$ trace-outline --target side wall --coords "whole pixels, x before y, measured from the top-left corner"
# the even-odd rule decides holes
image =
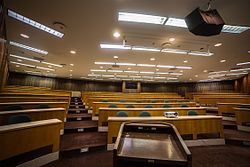
[[[71,90],[94,91],[113,91],[122,92],[122,82],[105,82],[95,81],[73,80],[57,78],[52,78],[44,77],[29,75],[18,73],[11,72],[9,77],[8,84],[11,85],[20,85],[33,86],[48,87],[54,89]],[[201,83],[141,83],[141,92],[177,92],[183,95],[187,92],[198,92],[196,91],[202,92],[215,91],[217,92],[234,91],[234,81],[222,81],[224,82]]]
[[[234,87],[235,90],[239,92],[246,93],[250,94],[250,74],[247,75],[237,80],[235,80]]]
[[[6,29],[5,25],[4,10],[3,0],[0,0],[0,92],[4,86],[4,84],[5,86],[7,81],[8,75],[8,71],[7,54],[7,50],[5,41],[6,39]]]

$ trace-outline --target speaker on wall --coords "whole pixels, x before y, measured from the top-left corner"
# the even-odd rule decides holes
[[[209,36],[221,34],[220,33],[225,23],[224,22],[222,18],[217,11],[218,10],[212,9],[207,11],[203,11],[198,8],[197,8],[185,17],[185,21],[190,32],[191,32],[196,35],[205,36]]]

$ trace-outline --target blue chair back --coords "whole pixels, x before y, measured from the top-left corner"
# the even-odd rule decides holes
[[[181,107],[188,107],[188,105],[186,104],[182,104]]]
[[[153,108],[153,106],[151,105],[145,105],[144,108]]]
[[[4,107],[4,111],[18,110],[23,110],[23,108],[19,105],[12,105]]]
[[[117,108],[117,105],[115,104],[111,104],[107,107],[110,108]]]
[[[157,100],[151,100],[151,103],[157,103]]]
[[[29,115],[25,114],[21,114],[19,115],[11,116],[9,117],[7,122],[9,123],[7,124],[14,124],[19,123],[30,122],[31,121],[31,117]]]
[[[129,105],[126,106],[126,108],[135,108],[134,105],[129,104]]]
[[[37,107],[38,109],[49,108],[51,107],[47,104],[39,104]]]
[[[163,108],[171,108],[171,106],[169,105],[163,105]]]
[[[140,112],[139,116],[142,117],[150,117],[152,115],[150,113],[146,111],[141,111],[143,112]]]
[[[187,112],[188,117],[189,116],[197,116],[198,115],[196,111],[190,110]]]
[[[102,102],[110,102],[107,100],[102,100]]]
[[[123,100],[120,100],[121,103],[125,103],[127,101]]]
[[[116,113],[116,116],[119,117],[128,117],[128,113],[124,111],[120,111]]]

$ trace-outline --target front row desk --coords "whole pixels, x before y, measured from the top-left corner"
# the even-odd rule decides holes
[[[192,157],[191,153],[180,136],[178,132],[174,126],[170,124],[163,123],[153,124],[131,123],[123,123],[121,126],[120,131],[117,138],[113,153],[113,166],[116,167],[153,167],[174,166],[183,167],[192,167]]]
[[[164,112],[170,111],[174,111],[178,112],[178,115],[181,116],[186,116],[189,110],[190,111],[194,111],[199,115],[205,115],[206,113],[206,108],[204,107],[175,107],[171,108],[99,108],[98,124],[98,128],[100,132],[101,131],[107,127],[108,119],[108,117],[112,117],[116,116],[117,113],[121,111],[127,112],[129,118],[130,117],[137,117],[143,111],[147,111],[152,117],[155,116],[163,116],[164,114]]]
[[[31,166],[41,166],[48,163],[58,159],[59,157],[60,132],[60,130],[62,125],[62,121],[55,119],[51,119],[47,120],[37,121],[7,125],[0,126],[0,166],[16,166],[21,165],[33,167]]]

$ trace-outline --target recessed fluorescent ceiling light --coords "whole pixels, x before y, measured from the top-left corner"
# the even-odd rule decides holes
[[[102,76],[99,74],[88,74],[88,76]]]
[[[237,65],[241,66],[239,65],[245,65],[250,64],[250,62],[245,62],[241,63],[237,63]]]
[[[24,34],[21,33],[20,36],[27,39],[30,37],[28,35]]]
[[[158,74],[165,75],[170,74],[166,72],[157,72],[154,74]]]
[[[149,15],[134,13],[122,12],[118,12],[118,21],[136,22],[142,23],[159,24],[163,25],[165,21],[168,18],[160,16]]]
[[[36,68],[34,67],[36,66],[32,65],[21,63],[10,61],[10,63],[24,66],[29,67]]]
[[[36,62],[40,62],[41,61],[37,60],[25,57],[15,55],[11,54],[10,53],[10,57],[13,57],[25,60]]]
[[[117,73],[115,72],[120,73],[124,71],[120,70],[109,70],[106,72],[112,72]]]
[[[230,72],[234,72],[241,71],[246,71],[250,70],[250,68],[242,68],[244,69],[240,69],[230,70]]]
[[[11,41],[10,40],[10,45],[11,45],[22,48],[35,52],[46,55],[48,54],[48,52],[43,50],[34,48],[26,45]]]
[[[222,45],[222,43],[218,43],[213,46],[218,47]]]
[[[140,73],[137,71],[123,71],[126,73]]]
[[[95,62],[95,64],[110,65],[115,65],[115,63],[113,62]]]
[[[169,53],[182,54],[186,54],[189,52],[186,50],[174,49],[170,49],[168,48],[166,49],[162,49],[161,52]]]
[[[175,68],[175,66],[165,65],[157,65],[157,67],[162,68]]]
[[[168,73],[171,75],[184,75],[181,73]]]
[[[120,45],[110,44],[100,44],[100,47],[104,49],[123,49],[128,50],[132,48],[129,46]]]
[[[136,64],[130,63],[116,63],[116,65],[125,66],[136,66]]]
[[[114,77],[114,75],[102,75],[102,77]]]
[[[166,79],[166,77],[153,77],[156,79]]]
[[[171,80],[175,80],[179,78],[173,78],[169,77],[166,79]]]
[[[102,70],[92,69],[89,71],[94,72],[106,72],[106,70]]]
[[[156,52],[160,52],[160,49],[154,48],[138,47],[132,47],[132,50],[143,51],[149,51]]]
[[[142,78],[154,79],[153,78],[153,76],[142,76]]]
[[[146,67],[155,67],[157,65],[147,64],[137,64],[137,66]]]
[[[174,68],[181,69],[192,69],[192,67],[186,66],[177,66]]]
[[[142,71],[139,72],[142,74],[154,74],[154,72]]]
[[[41,63],[54,66],[59,67],[64,67],[62,65],[50,63],[48,62],[42,61]]]
[[[45,70],[54,71],[56,70],[54,69],[44,67],[36,66],[37,69]]]
[[[28,73],[41,74],[41,72],[31,71],[24,70],[24,72]]]
[[[186,23],[184,19],[173,18],[169,17],[171,18],[168,18],[167,23],[166,21],[165,25],[179,27],[187,28],[187,27]]]
[[[222,32],[233,33],[241,33],[249,29],[250,29],[250,27],[240,26],[226,25],[224,25],[222,29]]]
[[[22,22],[30,25],[41,30],[51,34],[57,37],[61,38],[65,35],[64,34],[53,29],[48,27],[33,20],[23,16],[9,9],[8,10],[8,16],[9,16]]]
[[[215,53],[206,52],[192,51],[188,52],[188,55],[201,56],[211,56]]]
[[[223,73],[230,72],[228,71],[218,71],[216,72],[209,72],[209,74],[214,74]]]

